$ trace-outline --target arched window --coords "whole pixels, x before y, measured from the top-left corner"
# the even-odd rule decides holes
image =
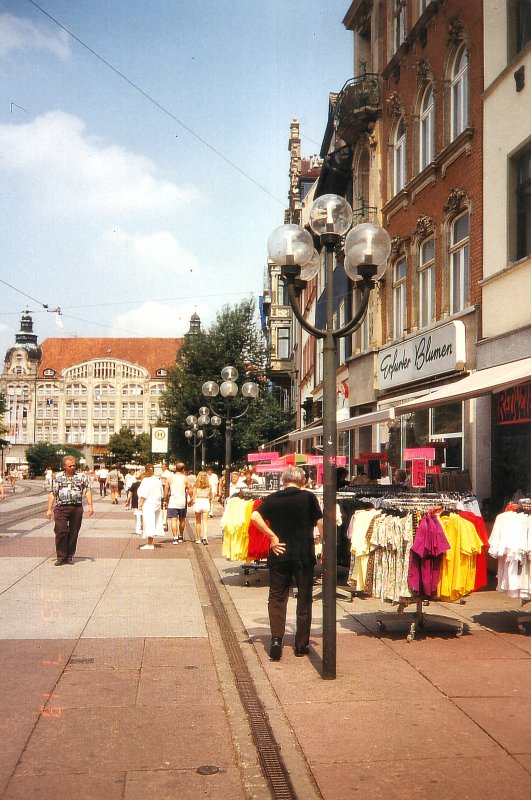
[[[468,88],[469,78],[468,59],[465,44],[458,51],[455,58],[451,78],[451,137],[452,141],[456,139],[465,128],[468,122],[468,97],[469,93]]]
[[[370,153],[366,146],[361,152],[356,172],[356,196],[354,204],[355,207],[363,207],[365,210],[370,204],[369,186],[370,184]]]
[[[430,238],[421,243],[419,254],[419,323],[421,328],[429,325],[435,320],[435,241],[433,237]]]
[[[394,162],[393,166],[394,184],[394,194],[396,194],[404,188],[406,181],[406,129],[404,119],[405,118],[401,117],[396,127],[393,145],[393,158]]]
[[[420,145],[419,149],[420,161],[419,165],[420,171],[424,170],[433,159],[435,152],[435,112],[434,97],[432,87],[430,86],[426,88],[423,96],[420,111]]]
[[[469,213],[464,213],[453,222],[451,230],[450,265],[450,313],[454,314],[465,308],[468,302],[469,292]]]

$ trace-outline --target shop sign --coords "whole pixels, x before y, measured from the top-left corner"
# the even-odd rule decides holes
[[[279,452],[273,451],[268,452],[248,453],[247,458],[248,463],[251,463],[261,461],[271,461],[279,458]]]
[[[429,475],[436,475],[441,474],[441,467],[438,465],[427,465],[426,468],[426,474]]]
[[[359,452],[359,458],[363,462],[374,461],[378,461],[387,462],[388,458],[387,452]]]
[[[498,424],[503,425],[515,424],[531,421],[531,383],[521,385],[509,388],[503,391],[498,395],[497,414]]]
[[[416,459],[435,460],[435,448],[431,447],[426,447],[424,448],[405,448],[403,452],[403,457],[404,461],[410,461]]]
[[[422,458],[413,459],[411,473],[411,484],[413,488],[424,488],[426,485],[426,460]]]
[[[466,362],[466,346],[465,327],[463,321],[454,321],[396,345],[380,350],[378,356],[378,388],[382,390],[421,380],[441,374],[463,369]]]
[[[153,426],[151,430],[151,449],[152,453],[165,454],[168,452],[168,437],[169,431],[168,427]]]

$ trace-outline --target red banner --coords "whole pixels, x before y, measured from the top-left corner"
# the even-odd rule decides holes
[[[412,460],[412,469],[411,473],[412,479],[411,485],[415,488],[424,488],[426,485],[426,463],[425,459],[418,458]]]

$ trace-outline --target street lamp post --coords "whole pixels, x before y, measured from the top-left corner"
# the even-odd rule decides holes
[[[300,280],[309,281],[319,273],[320,255],[314,250],[312,235],[297,225],[289,224],[281,226],[273,231],[268,240],[268,251],[270,259],[281,267],[281,274],[287,284],[289,301],[295,316],[303,328],[316,338],[323,339],[323,519],[324,534],[323,549],[323,679],[336,679],[336,589],[337,585],[336,472],[337,449],[336,388],[336,351],[338,339],[354,332],[361,324],[366,313],[372,289],[383,274],[391,246],[390,237],[384,229],[372,223],[363,223],[352,227],[352,210],[346,199],[328,193],[314,201],[310,214],[310,226],[325,250],[326,326],[321,330],[305,319],[300,309],[297,290]],[[339,251],[344,235],[345,271],[353,281],[357,281],[361,296],[358,308],[351,320],[337,330],[333,330],[334,302],[334,252]]]
[[[196,471],[196,449],[201,445],[201,468],[204,469],[206,464],[206,440],[214,436],[214,430],[207,434],[206,429],[210,424],[215,428],[219,427],[222,421],[220,417],[216,415],[209,416],[210,410],[207,406],[203,406],[199,409],[198,416],[190,415],[186,418],[186,424],[191,427],[185,431],[185,435],[194,448],[194,475]]]
[[[225,422],[225,463],[224,467],[225,485],[225,499],[227,499],[229,491],[233,424],[234,420],[241,418],[248,410],[250,406],[250,401],[258,396],[258,385],[250,381],[243,383],[240,390],[242,395],[248,402],[244,410],[239,414],[235,415],[232,411],[232,404],[238,393],[238,386],[236,382],[238,378],[238,370],[232,366],[225,366],[221,372],[222,382],[220,386],[214,381],[208,381],[203,384],[202,389],[203,395],[212,401],[220,393],[225,403],[225,415],[219,414],[211,403],[209,407],[211,412]]]

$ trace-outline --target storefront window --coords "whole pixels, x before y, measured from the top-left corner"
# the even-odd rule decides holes
[[[456,403],[448,405],[435,407],[432,410],[432,434],[436,436],[446,434],[462,434],[462,403]]]

